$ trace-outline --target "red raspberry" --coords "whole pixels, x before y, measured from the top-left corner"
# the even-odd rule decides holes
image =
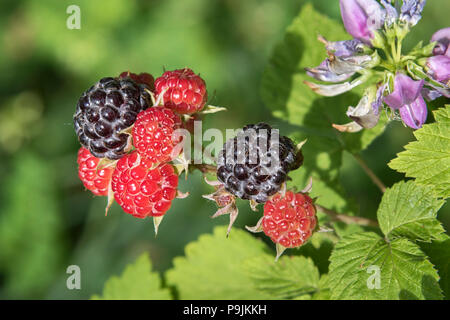
[[[126,72],[122,72],[119,76],[119,78],[124,78],[128,77],[137,82],[135,83],[148,85],[151,90],[153,91],[154,87],[154,78],[151,74],[147,73],[140,73],[139,75],[128,71],[124,71]]]
[[[280,194],[277,194],[270,200],[265,203],[264,208],[264,216],[262,222],[262,228],[265,234],[271,238],[273,242],[278,243],[284,247],[289,248],[298,247],[305,243],[307,239],[311,236],[317,224],[316,211],[312,200],[308,195],[300,193],[295,194],[288,190],[283,198]]]
[[[203,79],[188,68],[165,72],[162,76],[156,79],[155,84],[155,92],[157,97],[164,92],[163,99],[165,106],[168,107],[181,114],[191,114],[200,111],[205,105],[207,98],[207,94],[206,85]]]
[[[178,140],[172,138],[174,131],[181,126],[181,118],[171,110],[164,107],[153,107],[139,113],[136,120],[132,133],[133,137],[133,142],[135,147],[141,156],[147,158],[147,160],[153,163],[160,163],[172,160],[176,156],[182,150],[178,147],[175,154],[174,148],[182,139],[181,135]]]
[[[164,215],[171,205],[172,200],[177,196],[178,177],[170,164],[160,164],[156,169],[151,169],[153,164],[142,157],[135,151],[119,159],[112,177],[112,188],[116,202],[121,206],[124,211],[138,218],[144,218],[148,216],[156,217]]]
[[[78,152],[78,156],[77,160],[78,164],[78,172],[80,180],[81,180],[86,188],[96,195],[102,196],[106,196],[108,193],[108,189],[111,178],[114,168],[110,167],[99,169],[97,168],[99,163],[100,159],[95,157],[85,148],[81,147]]]

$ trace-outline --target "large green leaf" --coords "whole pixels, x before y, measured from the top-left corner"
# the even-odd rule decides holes
[[[444,230],[441,224],[436,218],[438,211],[444,203],[444,200],[439,200],[433,197],[432,190],[428,187],[417,185],[414,181],[402,182],[397,183],[391,188],[387,189],[384,194],[377,213],[380,227],[384,234],[390,239],[397,237],[406,237],[412,240],[418,240],[429,241],[438,237]]]
[[[275,262],[273,256],[263,255],[244,261],[244,268],[248,276],[253,283],[254,287],[261,291],[266,292],[272,296],[285,299],[316,293],[319,286],[319,272],[311,259],[300,256],[287,257],[283,257],[277,262]]]
[[[120,277],[114,276],[109,279],[105,284],[102,296],[93,295],[92,299],[113,300],[163,300],[170,299],[171,297],[168,289],[161,289],[161,280],[158,274],[151,271],[151,263],[147,254],[143,254],[132,264],[128,265]]]
[[[407,177],[411,177],[415,178],[417,183],[425,185],[432,186],[438,196],[446,198],[450,197],[450,104],[443,108],[441,108],[434,112],[436,122],[434,123],[425,125],[420,129],[414,132],[417,141],[412,142],[405,146],[406,151],[399,153],[397,158],[393,159],[388,165],[393,169],[405,173]]]
[[[312,195],[319,196],[318,203],[343,212],[355,212],[355,207],[345,199],[348,198],[339,181],[339,172],[342,162],[343,150],[355,153],[367,147],[384,129],[384,121],[371,130],[365,130],[359,133],[340,133],[332,127],[333,123],[345,123],[351,121],[346,115],[347,106],[358,104],[359,94],[349,93],[330,98],[319,96],[304,84],[305,80],[313,80],[307,76],[304,68],[318,66],[326,56],[326,51],[323,45],[316,39],[319,33],[331,40],[344,40],[349,38],[340,22],[334,21],[314,10],[312,4],[307,4],[287,29],[284,40],[275,49],[270,59],[263,76],[261,92],[263,100],[268,107],[272,110],[274,115],[296,126],[296,132],[290,136],[298,141],[309,138],[304,148],[305,159],[303,167],[292,174],[292,184],[301,187],[313,176],[314,184]]]
[[[229,239],[225,238],[226,227],[216,227],[212,235],[202,235],[199,240],[186,246],[186,256],[174,259],[174,268],[166,272],[168,283],[176,288],[180,299],[268,299],[311,298],[312,294],[318,293],[321,289],[319,285],[319,272],[311,259],[299,256],[284,256],[276,262],[274,252],[267,251],[267,246],[261,241],[245,231],[236,229],[231,232]]]
[[[439,283],[445,295],[446,299],[450,299],[450,238],[447,234],[442,234],[439,239],[430,243],[421,243],[420,245],[423,251],[428,255],[430,260],[437,268],[440,279]]]
[[[387,241],[374,233],[354,233],[343,238],[336,246],[330,259],[331,260],[328,285],[330,286],[332,299],[363,299],[367,300],[378,299],[442,299],[442,294],[438,283],[439,277],[433,266],[417,245],[404,238]],[[375,280],[379,278],[379,286]]]
[[[254,287],[243,267],[243,263],[247,259],[258,257],[265,254],[267,247],[263,242],[255,238],[246,231],[235,229],[231,232],[229,238],[226,238],[226,227],[217,227],[212,234],[203,235],[196,241],[187,245],[185,249],[185,257],[178,257],[174,259],[174,268],[166,272],[168,284],[176,286],[180,299],[271,299],[271,295]]]

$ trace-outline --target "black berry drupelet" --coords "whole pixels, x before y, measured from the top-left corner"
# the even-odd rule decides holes
[[[121,78],[114,78],[108,77],[102,79],[84,93],[82,95],[78,102],[76,111],[74,115],[74,124],[76,133],[81,144],[88,149],[96,157],[101,158],[105,157],[114,160],[121,158],[126,153],[125,149],[128,143],[129,135],[122,132],[125,129],[133,125],[139,112],[148,108],[151,100],[149,93],[145,91],[150,88],[144,84],[138,84],[129,77]]]
[[[263,123],[259,123],[255,125],[248,125],[234,138],[227,141],[219,154],[217,161],[217,176],[219,181],[223,183],[227,191],[239,198],[249,200],[253,200],[259,203],[263,203],[267,201],[268,197],[276,193],[280,190],[282,183],[286,181],[288,172],[299,168],[303,160],[302,152],[296,150],[294,143],[288,138],[284,136],[280,136],[267,124]]]

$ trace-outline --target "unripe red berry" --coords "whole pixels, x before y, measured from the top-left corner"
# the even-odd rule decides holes
[[[206,85],[203,79],[188,68],[165,72],[161,77],[160,77],[155,80],[155,92],[156,96],[163,94],[164,105],[181,114],[191,114],[202,110],[207,100],[207,94]]]
[[[132,133],[134,145],[141,157],[145,157],[149,161],[153,163],[160,163],[172,160],[175,157],[180,153],[181,148],[174,148],[180,141],[182,137],[175,137],[173,132],[181,126],[181,118],[171,110],[164,107],[152,107],[138,114]]]
[[[144,158],[139,156],[138,152],[134,151],[120,159],[117,164],[112,177],[112,189],[116,201],[122,208],[126,212],[138,218],[144,218],[150,216],[156,217],[164,215],[170,207],[172,200],[177,196],[178,177],[174,170],[173,166],[167,163],[159,165],[158,167],[152,169],[153,163]]]
[[[86,188],[96,195],[102,196],[106,196],[108,193],[108,189],[111,178],[114,168],[110,167],[98,168],[98,165],[101,159],[94,157],[85,147],[81,147],[78,152],[78,156],[77,160],[78,164],[78,174],[80,179],[83,183]]]
[[[304,244],[311,235],[315,229],[317,224],[316,211],[312,200],[308,195],[300,193],[294,193],[288,190],[283,198],[280,194],[277,194],[270,200],[265,203],[264,208],[264,216],[262,222],[262,228],[264,233],[271,238],[274,243],[278,243],[284,247],[289,248],[299,247]]]

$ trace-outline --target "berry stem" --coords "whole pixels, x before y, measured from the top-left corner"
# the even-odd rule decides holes
[[[361,156],[357,154],[352,154],[355,159],[362,168],[366,173],[375,185],[377,185],[381,191],[382,192],[384,193],[386,189],[386,187],[383,183],[368,166]]]
[[[363,226],[369,226],[378,227],[379,225],[377,221],[371,219],[360,217],[350,216],[342,214],[340,214],[330,209],[320,206],[322,205],[314,204],[317,209],[330,216],[332,220],[339,221],[343,222],[347,224],[357,224]]]
[[[315,204],[315,207],[319,210],[328,215],[334,220],[343,222],[347,224],[357,224],[363,226],[369,226],[378,227],[379,225],[377,221],[371,219],[360,217],[350,216],[343,214],[338,213],[330,209],[320,206],[322,205]],[[213,165],[203,164],[195,164],[191,166],[193,169],[197,169],[204,174],[211,173],[216,173],[217,167]]]

